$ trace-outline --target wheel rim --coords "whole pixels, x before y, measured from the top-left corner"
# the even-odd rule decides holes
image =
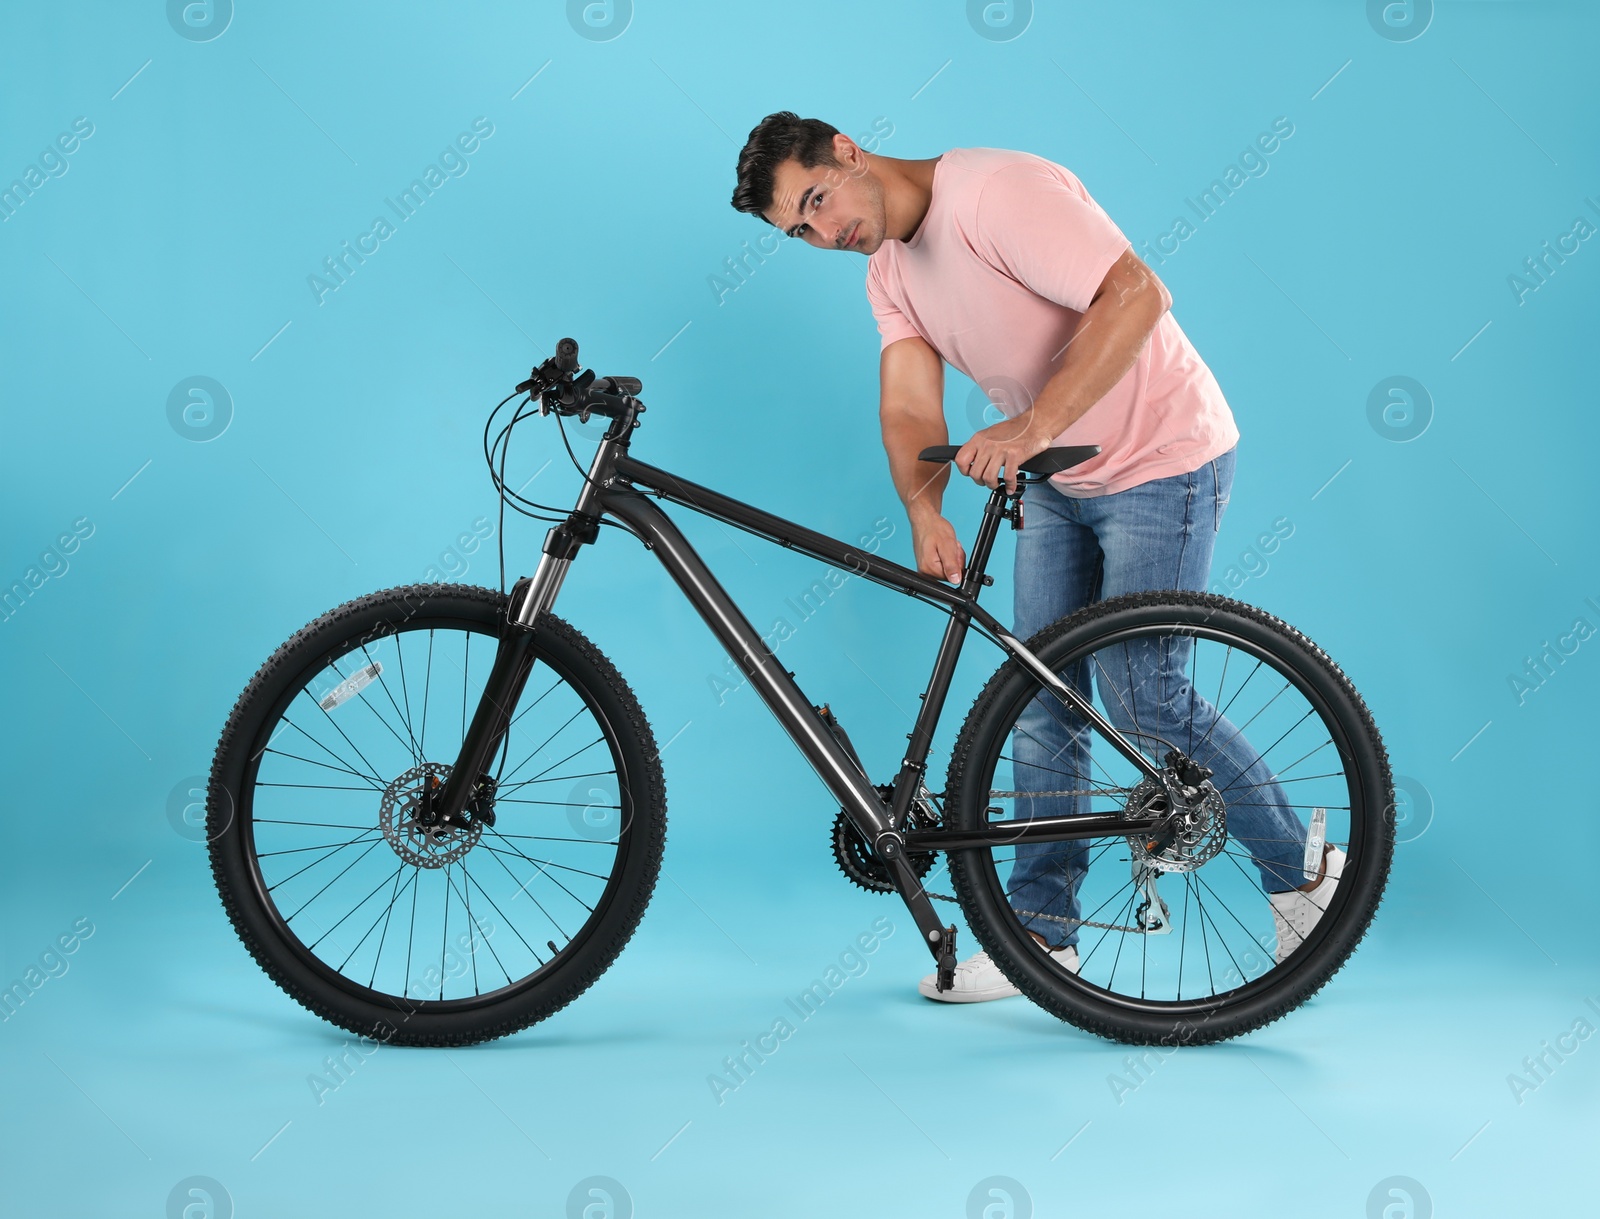
[[[1251,635],[1211,625],[1214,611],[1204,610],[1198,623],[1155,617],[1079,642],[1050,665],[1064,679],[1087,678],[1093,704],[1160,766],[1168,746],[1211,765],[1218,741],[1230,755],[1236,742],[1249,741],[1277,788],[1260,786],[1261,771],[1242,776],[1219,773],[1224,830],[1210,858],[1185,866],[1182,850],[1160,862],[1124,838],[973,851],[974,874],[1003,913],[1004,932],[1030,966],[1071,991],[1124,1009],[1169,1014],[1204,1012],[1262,995],[1312,958],[1348,903],[1370,813],[1348,728],[1319,684]],[[1093,737],[1085,767],[1071,749],[1071,729],[1083,722],[1046,692],[1048,718],[1041,717],[1030,686],[1019,686],[997,711],[1009,727],[976,762],[976,800],[987,790],[987,821],[1127,810],[1149,801],[1152,784],[1103,740]],[[1326,843],[1345,853],[1344,875],[1328,898],[1326,886],[1309,896],[1326,909],[1308,930],[1289,925],[1290,954],[1278,964],[1276,923],[1261,883],[1264,868],[1275,888],[1304,882],[1304,849],[1287,832],[1268,832],[1272,818],[1294,814],[1303,828],[1316,808],[1324,809]],[[1060,889],[1059,877],[1076,854],[1087,866],[1078,885],[1076,906],[1038,899]],[[1025,932],[1040,929],[1053,944],[1075,938],[1079,972],[1071,973]],[[1174,731],[1150,710],[1157,702],[1195,708]],[[1168,930],[1158,932],[1160,905],[1143,882],[1153,871]],[[1207,722],[1206,705],[1223,713],[1224,721]],[[1172,657],[1172,671],[1163,673],[1161,655]],[[1037,796],[1038,790],[1078,795]]]
[[[538,983],[587,941],[620,885],[630,839],[632,807],[624,760],[606,715],[554,657],[541,654],[494,768],[493,825],[480,818],[441,833],[418,824],[423,787],[447,778],[496,653],[497,627],[487,620],[413,620],[339,645],[309,664],[289,683],[257,737],[241,785],[239,829],[256,894],[283,941],[311,970],[342,990],[386,1007],[444,1012],[482,1008]]]

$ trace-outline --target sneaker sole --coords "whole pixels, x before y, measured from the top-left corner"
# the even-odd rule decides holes
[[[969,990],[965,991],[949,990],[940,993],[932,981],[924,980],[918,983],[918,991],[924,998],[945,1003],[970,1003],[991,1001],[1021,995],[1020,990],[1009,984],[977,991]]]

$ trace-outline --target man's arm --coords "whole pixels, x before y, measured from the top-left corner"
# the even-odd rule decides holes
[[[949,443],[943,412],[943,367],[940,355],[920,336],[896,340],[882,351],[880,366],[880,423],[892,479],[905,508],[913,531],[913,545],[918,571],[959,583],[965,564],[965,553],[951,525],[941,514],[942,495],[949,476],[948,463],[931,464],[919,461],[918,455],[924,448]]]
[[[1081,319],[1062,362],[1029,410],[976,433],[957,453],[955,467],[992,489],[1003,475],[1009,488],[1015,490],[1016,466],[1050,446],[1056,436],[1081,417],[1130,371],[1160,318],[1172,305],[1169,291],[1130,247],[1111,267]]]

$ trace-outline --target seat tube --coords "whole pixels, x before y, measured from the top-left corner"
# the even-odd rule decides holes
[[[891,824],[902,825],[926,771],[926,761],[963,645],[971,624],[970,612],[958,608],[952,614],[942,638],[926,691],[921,697],[922,705],[911,732],[907,734],[908,744],[894,787],[890,810]],[[1004,515],[1005,493],[1001,487],[991,494],[963,576],[961,591],[975,602],[980,589],[991,582],[984,571]]]

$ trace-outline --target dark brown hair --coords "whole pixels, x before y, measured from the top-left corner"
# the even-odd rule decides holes
[[[737,184],[732,197],[733,209],[765,219],[763,213],[772,206],[776,167],[783,162],[794,158],[806,169],[822,165],[835,166],[839,164],[833,152],[833,138],[840,133],[835,127],[819,119],[803,119],[791,111],[780,111],[767,116],[751,131],[738,159]]]

